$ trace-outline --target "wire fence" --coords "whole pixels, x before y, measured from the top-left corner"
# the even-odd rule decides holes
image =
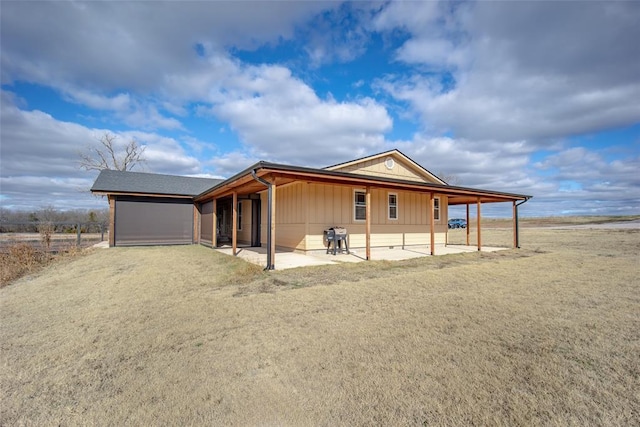
[[[81,222],[39,221],[37,222],[0,222],[0,251],[5,251],[10,247],[17,244],[27,244],[38,247],[49,252],[58,252],[71,246],[80,247],[86,247],[104,241],[108,238],[108,227],[105,223],[95,222]]]

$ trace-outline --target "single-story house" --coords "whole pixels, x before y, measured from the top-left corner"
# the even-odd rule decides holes
[[[514,247],[518,247],[518,207],[532,196],[450,185],[399,151],[392,150],[321,169],[278,164],[261,161],[225,180],[106,170],[101,171],[92,188],[93,193],[107,196],[110,208],[109,246],[176,244],[201,244],[214,247],[224,243],[230,244],[235,255],[238,245],[262,246],[267,248],[267,269],[274,269],[276,248],[303,252],[325,249],[327,242],[325,232],[329,227],[340,226],[347,229],[349,247],[364,248],[368,260],[371,246],[429,245],[432,255],[438,244],[446,244],[448,229],[447,222],[449,205],[465,205],[468,219],[470,206],[475,204],[477,211],[477,246],[481,249],[481,204],[503,202],[513,204]]]

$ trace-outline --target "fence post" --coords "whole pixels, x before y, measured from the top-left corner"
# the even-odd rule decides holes
[[[77,237],[76,246],[79,247],[80,247],[81,241],[81,224],[79,223],[75,226],[77,226]]]
[[[104,241],[104,226],[101,222],[100,224],[101,240],[101,242]]]

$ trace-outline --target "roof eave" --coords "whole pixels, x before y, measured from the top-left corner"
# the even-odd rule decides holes
[[[389,178],[320,169],[278,164],[261,161],[195,197],[196,202],[207,198],[218,190],[224,187],[229,187],[233,182],[244,178],[252,172],[262,170],[266,173],[297,173],[327,176],[328,177],[344,178],[352,181],[347,185],[354,185],[358,182],[365,184],[377,185],[387,187],[391,186],[420,187],[425,189],[440,190],[439,193],[452,195],[452,197],[465,197],[474,196],[498,198],[502,201],[515,200],[528,200],[531,196],[519,194],[480,189],[468,187],[452,186],[446,184],[426,183]]]
[[[129,196],[152,197],[159,197],[180,198],[184,198],[193,199],[196,195],[191,194],[163,193],[142,192],[128,191],[113,191],[97,190],[91,189],[90,192],[96,195],[107,196]]]

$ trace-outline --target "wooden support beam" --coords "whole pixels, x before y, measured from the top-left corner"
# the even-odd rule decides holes
[[[217,200],[215,197],[213,200],[213,209],[212,220],[213,224],[212,231],[212,246],[214,249],[217,245]]]
[[[237,219],[238,214],[237,209],[237,192],[234,191],[232,195],[232,253],[234,256],[237,255],[237,223],[238,217]]]
[[[366,251],[366,260],[371,260],[371,254],[370,252],[371,248],[371,207],[371,189],[367,185],[365,196],[366,194],[365,203],[365,229]]]
[[[468,203],[466,205],[466,246],[470,246],[470,207]]]
[[[270,253],[271,266],[268,267],[271,269],[275,269],[276,240],[276,192],[276,185],[274,182],[271,186],[272,195],[271,206],[270,205],[271,213],[271,222],[269,225],[271,232],[271,237],[270,246],[268,249]]]
[[[429,212],[430,234],[430,253],[432,256],[435,255],[435,210],[434,195],[432,191],[429,195]]]
[[[518,247],[518,241],[517,237],[518,235],[518,227],[517,208],[516,201],[513,201],[512,204],[513,226],[513,247],[514,249]]]
[[[481,251],[482,242],[481,235],[481,200],[478,196],[477,201],[477,245],[478,251]]]
[[[193,228],[192,243],[195,244],[199,244],[200,242],[200,236],[199,229],[200,221],[198,205],[194,202],[193,209]]]
[[[304,222],[305,229],[304,248],[306,249],[310,247],[309,237],[310,235],[310,230],[309,219],[311,214],[310,209],[309,195],[310,191],[310,183],[306,182],[302,184],[303,202]]]
[[[109,206],[109,230],[108,234],[109,240],[109,246],[111,247],[115,246],[115,196],[108,196]]]

